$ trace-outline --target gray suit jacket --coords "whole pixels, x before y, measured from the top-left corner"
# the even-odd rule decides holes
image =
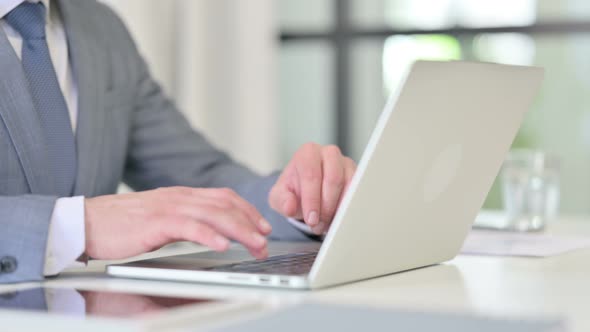
[[[191,128],[186,120],[152,78],[130,35],[122,22],[110,9],[92,0],[55,0],[61,13],[68,40],[72,65],[79,92],[79,109],[77,135],[78,170],[74,195],[83,195],[89,197],[114,193],[122,180],[137,191],[177,185],[197,187],[231,187],[257,207],[273,225],[272,239],[285,240],[306,240],[306,237],[269,208],[267,201],[268,191],[276,180],[275,176],[261,177],[233,161]],[[43,279],[42,274],[49,222],[55,202],[53,179],[46,166],[47,158],[40,122],[34,107],[22,66],[2,29],[0,29],[0,257],[14,257],[19,265],[13,273],[0,273],[0,283],[17,282]]]

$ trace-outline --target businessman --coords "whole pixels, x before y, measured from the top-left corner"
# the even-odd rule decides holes
[[[267,238],[278,240],[303,240],[326,231],[355,170],[355,162],[342,155],[336,147],[307,144],[297,151],[282,173],[266,176],[257,175],[212,146],[203,136],[194,131],[153,79],[122,22],[106,7],[92,0],[0,0],[0,283],[30,281],[57,274],[71,264],[88,256],[97,259],[118,259],[153,250],[174,241],[192,241],[219,251],[226,250],[232,240],[241,243],[256,258],[267,257]],[[114,195],[121,180],[135,189],[136,193]]]

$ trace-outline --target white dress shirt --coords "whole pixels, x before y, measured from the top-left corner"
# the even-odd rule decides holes
[[[85,249],[84,206],[84,196],[68,198],[58,198],[50,222],[44,269],[44,275],[48,276],[57,274],[70,265],[76,263],[77,258],[81,256]],[[46,35],[52,61],[56,72],[60,87],[67,104],[72,127],[75,131],[77,122],[78,106],[78,93],[69,59],[66,35],[58,12],[50,6],[50,0],[0,0],[0,24],[7,36],[18,57],[21,58],[22,52],[22,39],[19,33],[13,29],[3,18],[12,10],[25,1],[36,3],[41,1],[47,9],[46,28]]]

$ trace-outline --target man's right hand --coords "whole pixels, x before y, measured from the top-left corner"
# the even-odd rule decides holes
[[[102,196],[85,200],[86,254],[95,259],[121,259],[151,251],[173,242],[182,241],[190,241],[207,246],[216,251],[226,251],[230,244],[229,240],[235,240],[245,246],[254,257],[261,259],[268,257],[266,235],[271,234],[271,226],[255,208],[230,189],[206,189],[182,187],[171,187],[136,193]]]

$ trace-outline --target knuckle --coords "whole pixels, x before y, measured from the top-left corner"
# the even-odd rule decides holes
[[[343,172],[331,172],[333,173],[326,174],[324,178],[324,181],[327,185],[339,187],[344,185],[344,174],[341,173]]]
[[[312,168],[308,168],[304,170],[303,170],[301,175],[304,180],[312,182],[317,182],[321,181],[322,177],[322,172],[318,169]]]
[[[330,155],[341,155],[341,151],[339,147],[335,145],[331,144],[333,145],[328,145],[323,148],[324,152]]]
[[[304,200],[304,204],[305,204],[310,207],[318,207],[321,205],[322,201],[319,195],[317,196],[313,195],[315,196],[307,196]]]
[[[348,157],[344,157],[345,162],[350,166],[357,168],[356,167],[356,163],[352,158]]]
[[[228,215],[230,219],[231,219],[236,223],[242,224],[247,223],[249,223],[250,218],[248,216],[244,211],[238,209],[234,209],[232,210],[227,210]]]
[[[314,142],[308,142],[303,144],[302,149],[309,149],[307,150],[312,149],[316,149],[318,146],[318,144]]]
[[[300,150],[301,153],[307,155],[311,153],[314,153],[318,148],[318,144],[317,144],[313,142],[309,142],[304,144],[303,144]]]
[[[249,204],[247,204],[246,211],[248,213],[255,218],[260,218],[262,217],[258,210],[253,206]]]
[[[231,213],[230,218],[235,226],[244,230],[253,230],[254,228],[254,221],[245,214],[240,211],[235,211]]]

